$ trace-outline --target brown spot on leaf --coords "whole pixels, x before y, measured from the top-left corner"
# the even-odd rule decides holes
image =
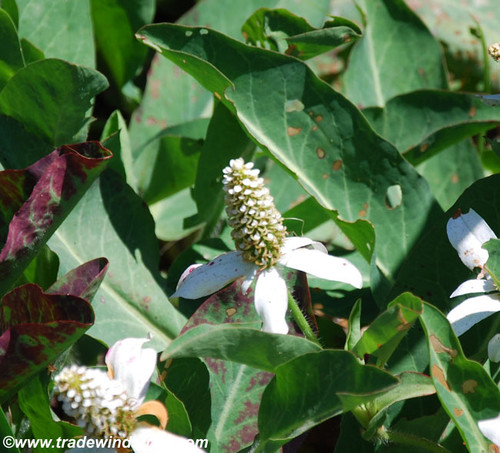
[[[436,353],[447,353],[452,359],[456,357],[457,355],[457,351],[456,349],[452,349],[444,345],[435,335],[431,335],[430,338],[430,342],[432,346]]]
[[[229,308],[226,309],[226,314],[228,317],[232,317],[237,311],[237,309],[233,307]]]
[[[301,132],[302,128],[297,128],[290,126],[287,129],[287,135],[289,136],[293,136],[297,135]]]
[[[318,115],[314,118],[315,122],[317,122],[318,123],[322,121],[323,120],[323,116],[322,115]]]
[[[464,381],[462,385],[462,392],[465,394],[471,393],[475,393],[475,388],[477,387],[478,383],[477,381],[472,379],[467,379],[469,380]]]
[[[316,125],[315,124],[312,128],[312,131],[314,131],[318,130],[318,126]]]
[[[328,174],[324,173],[323,172],[322,177],[323,179],[327,179],[328,178]]]
[[[420,145],[419,151],[422,153],[423,153],[429,148],[430,144],[428,143],[424,143]]]
[[[459,174],[453,173],[451,176],[451,181],[453,184],[457,184],[458,183],[460,179],[458,175]]]
[[[404,317],[403,313],[401,309],[399,309],[398,312],[398,319],[401,323],[397,328],[398,331],[402,331],[407,330],[411,327],[411,323],[407,321]]]
[[[432,374],[439,383],[449,391],[451,391],[451,390],[447,382],[443,371],[438,365],[434,364],[432,367]]]
[[[333,162],[332,167],[334,171],[336,171],[340,170],[343,164],[343,163],[342,159],[337,159],[337,160]]]
[[[318,147],[316,151],[316,153],[319,159],[323,159],[324,158],[326,154],[324,150],[323,149]]]
[[[464,412],[463,409],[460,409],[455,407],[454,410],[454,412],[455,416],[460,417],[463,413]]]
[[[474,117],[476,113],[477,109],[475,106],[472,106],[469,111],[468,113],[469,117]]]

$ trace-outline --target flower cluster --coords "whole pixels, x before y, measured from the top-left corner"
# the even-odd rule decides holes
[[[80,427],[87,433],[100,437],[111,435],[127,439],[133,428],[135,420],[134,403],[127,393],[120,381],[110,379],[106,373],[100,370],[73,365],[62,370],[55,378],[55,390],[54,394],[62,404],[62,409],[68,416],[73,418]]]
[[[490,45],[488,49],[488,52],[491,57],[496,61],[500,61],[500,43],[495,43],[491,45]]]
[[[233,228],[233,236],[238,250],[221,255],[210,262],[200,266],[192,265],[182,274],[176,292],[171,296],[195,299],[212,294],[238,278],[245,277],[242,287],[245,294],[255,280],[255,289],[254,302],[256,310],[263,322],[262,330],[271,333],[287,334],[289,330],[285,317],[288,305],[288,290],[283,276],[286,267],[308,273],[320,278],[347,283],[357,288],[362,288],[362,276],[358,269],[348,260],[328,255],[327,249],[320,243],[304,237],[286,237],[281,216],[274,206],[273,200],[259,175],[258,170],[254,170],[252,164],[245,164],[242,159],[231,160],[229,166],[224,169],[225,202],[230,224]]]
[[[270,194],[268,189],[264,187],[264,181],[259,175],[259,170],[253,168],[253,163],[245,163],[242,158],[230,160],[229,166],[224,169],[223,181],[225,196],[226,212],[228,216],[228,223],[232,228],[231,235],[236,245],[237,250],[241,250],[243,259],[263,268],[270,268],[279,260],[286,233],[280,213],[275,207],[273,198]]]
[[[135,453],[145,453],[169,451],[181,451],[185,453],[204,453],[202,450],[184,438],[165,431],[168,415],[164,406],[156,401],[144,402],[151,378],[155,370],[157,354],[155,350],[141,347],[149,339],[127,338],[116,343],[109,349],[105,359],[108,370],[107,375],[104,371],[74,365],[64,368],[54,379],[54,394],[61,403],[63,411],[88,433],[96,437],[113,436],[128,440]],[[154,415],[160,422],[161,428],[138,421],[136,417],[147,414]]]

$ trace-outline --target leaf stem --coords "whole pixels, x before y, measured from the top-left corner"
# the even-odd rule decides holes
[[[393,431],[386,431],[384,434],[385,439],[389,442],[401,445],[405,445],[415,447],[420,451],[440,453],[445,453],[450,451],[444,447],[429,440],[421,437],[416,436],[412,434]]]
[[[321,345],[304,315],[296,302],[288,290],[288,306],[292,313],[293,318],[307,339],[321,346]]]

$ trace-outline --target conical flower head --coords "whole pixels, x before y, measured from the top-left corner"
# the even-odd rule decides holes
[[[223,180],[225,196],[226,211],[229,225],[233,228],[231,235],[238,249],[242,254],[244,260],[248,262],[253,263],[262,268],[271,268],[279,260],[286,233],[281,214],[275,207],[273,197],[269,194],[269,190],[264,187],[264,181],[259,175],[259,169],[253,169],[253,163],[245,163],[243,158],[230,160],[230,165],[223,170],[224,175]]]
[[[55,378],[54,394],[61,403],[63,411],[70,417],[75,419],[76,423],[88,433],[99,437],[111,435],[123,438],[127,438],[135,426],[135,419],[134,402],[127,394],[120,382],[110,379],[106,373],[100,370],[73,365],[63,369]]]

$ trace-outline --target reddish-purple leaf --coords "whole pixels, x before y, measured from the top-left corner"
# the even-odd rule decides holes
[[[7,170],[0,173],[0,182],[6,186],[0,190],[0,207],[3,224],[0,224],[0,243],[4,244],[0,252],[0,295],[8,291],[25,268],[62,222],[84,193],[104,168],[112,153],[97,142],[86,142],[79,144],[62,146],[24,170]],[[9,221],[7,233],[6,226]]]
[[[83,298],[89,301],[92,300],[104,277],[109,267],[109,261],[105,258],[97,258],[83,264],[72,270],[55,282],[47,291],[50,294],[69,294]]]
[[[79,297],[71,295],[53,295],[44,293],[38,285],[26,284],[11,291],[4,296],[0,305],[0,370],[0,401],[4,401],[10,394],[30,378],[52,362],[65,350],[75,342],[92,324],[94,320],[94,315],[90,304],[85,300]]]

